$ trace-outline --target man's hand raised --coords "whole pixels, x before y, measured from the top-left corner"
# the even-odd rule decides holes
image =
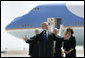
[[[28,39],[26,34],[23,38],[24,41],[27,41]]]

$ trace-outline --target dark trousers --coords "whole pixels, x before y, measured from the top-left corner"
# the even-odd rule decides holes
[[[61,50],[58,50],[58,52],[57,50],[55,54],[54,52],[54,57],[62,57],[62,55]]]

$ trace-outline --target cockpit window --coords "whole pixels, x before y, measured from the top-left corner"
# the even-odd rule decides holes
[[[33,10],[38,11],[40,9],[38,8],[33,8]]]

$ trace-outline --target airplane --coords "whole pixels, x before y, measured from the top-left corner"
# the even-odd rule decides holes
[[[72,27],[74,31],[74,35],[76,38],[77,45],[81,45],[84,46],[84,5],[74,4],[59,3],[54,3],[56,4],[45,4],[39,5],[33,8],[31,11],[24,15],[19,17],[17,17],[10,23],[6,26],[5,30],[10,34],[21,39],[26,35],[28,35],[28,38],[32,37],[34,35],[34,31],[37,27],[38,28],[41,30],[41,25],[42,23],[47,21],[48,18],[61,18],[61,23],[65,28],[70,27]],[[65,31],[64,29],[63,33]]]

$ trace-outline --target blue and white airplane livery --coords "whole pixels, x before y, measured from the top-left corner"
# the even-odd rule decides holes
[[[6,26],[6,31],[11,34],[19,38],[23,38],[25,36],[23,35],[28,35],[28,37],[30,37],[34,35],[34,32],[35,28],[40,28],[41,30],[41,24],[46,21],[47,21],[47,18],[61,18],[61,24],[63,24],[65,28],[70,27],[72,27],[74,31],[74,36],[76,37],[77,45],[84,45],[84,5],[74,4],[59,3],[57,4],[58,3],[54,4],[46,4],[37,6],[34,8],[28,13],[20,17],[15,18],[11,23]]]

